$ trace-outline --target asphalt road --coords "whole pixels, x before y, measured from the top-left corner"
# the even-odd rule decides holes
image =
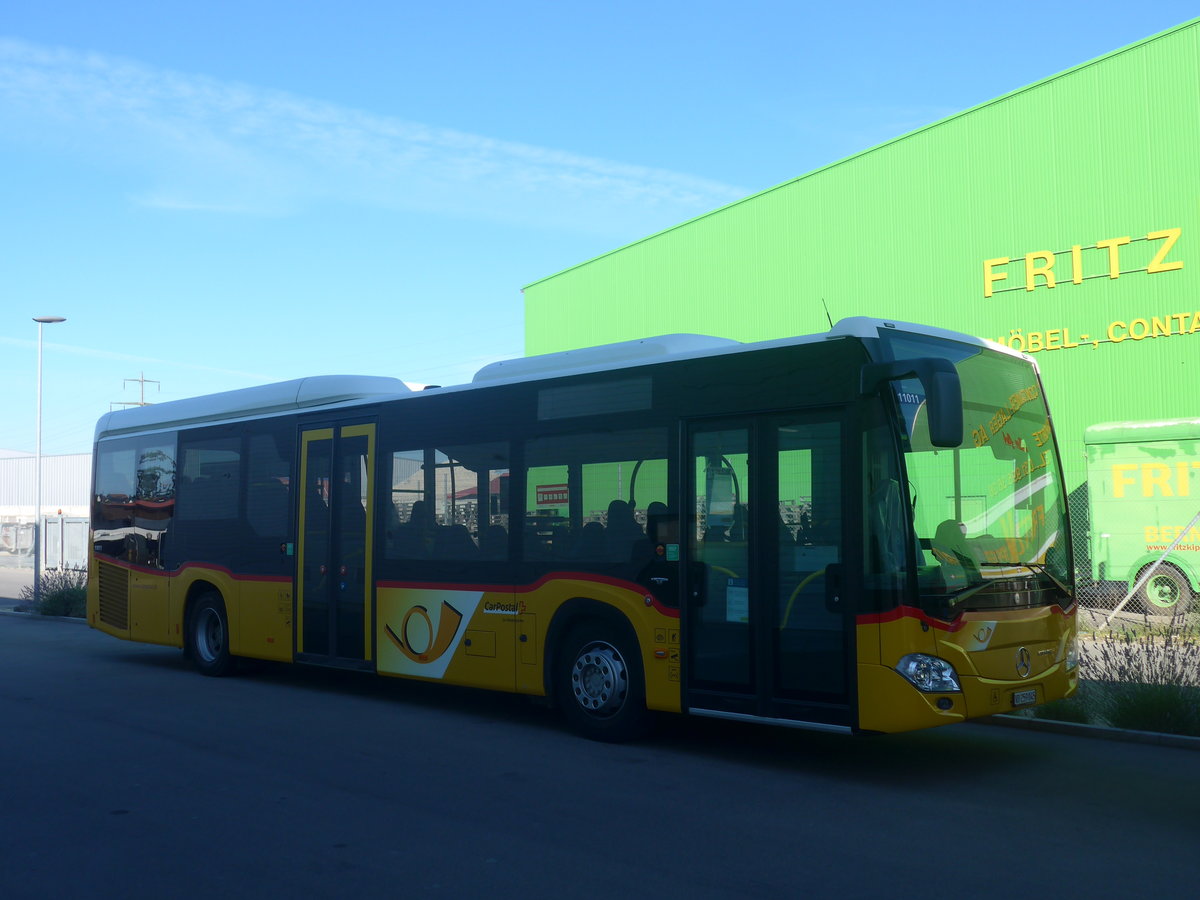
[[[0,894],[2,898],[113,897],[765,897],[1193,897],[1200,868],[1200,753],[1183,749],[1117,743],[972,724],[892,737],[856,738],[670,717],[654,737],[638,745],[604,746],[575,737],[548,711],[519,698],[337,672],[258,664],[232,679],[208,679],[191,672],[176,650],[124,643],[75,623],[0,616]]]

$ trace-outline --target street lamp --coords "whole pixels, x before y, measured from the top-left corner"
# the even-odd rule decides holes
[[[32,318],[38,325],[37,386],[35,474],[35,493],[33,542],[34,558],[33,587],[33,601],[35,609],[40,609],[41,589],[41,565],[42,535],[41,522],[42,430],[41,420],[42,412],[42,363],[43,331],[44,325],[64,322],[65,318],[57,316],[43,316]]]

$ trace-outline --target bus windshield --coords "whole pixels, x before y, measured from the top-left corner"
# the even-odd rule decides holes
[[[933,341],[911,334],[884,334],[895,359],[936,356],[951,360],[960,376],[963,400],[964,441],[956,448],[934,448],[929,440],[922,387],[916,379],[895,382],[909,491],[917,540],[918,585],[925,607],[942,612],[1062,603],[1071,579],[1062,474],[1050,422],[1036,370],[1030,362],[1008,353],[964,344]]]

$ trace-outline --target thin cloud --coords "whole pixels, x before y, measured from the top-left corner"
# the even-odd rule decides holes
[[[169,210],[285,215],[323,201],[347,202],[557,228],[642,234],[744,197],[747,189],[666,170],[649,168],[412,122],[280,92],[169,71],[111,57],[0,38],[0,110],[11,125],[36,122],[38,135],[51,130],[64,145],[79,139],[114,163],[146,173],[147,183],[133,199],[142,205]]]
[[[181,362],[177,359],[167,359],[136,355],[45,341],[44,348],[56,354],[60,354],[143,364],[160,365],[192,371],[212,373],[264,381],[280,380],[274,376],[252,372],[193,364]],[[37,342],[32,340],[0,337],[0,344],[25,348],[36,348]]]

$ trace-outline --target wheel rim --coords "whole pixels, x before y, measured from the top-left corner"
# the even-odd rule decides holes
[[[216,611],[210,608],[205,608],[198,613],[195,631],[195,646],[197,654],[206,662],[213,662],[219,658],[223,650],[225,637],[223,624],[219,615]]]
[[[1181,588],[1176,578],[1168,574],[1160,574],[1152,577],[1147,585],[1146,594],[1152,606],[1162,609],[1171,609],[1175,607],[1181,596]]]
[[[580,651],[571,669],[571,689],[576,701],[582,709],[595,716],[608,717],[620,710],[628,694],[628,669],[619,651],[609,643],[599,641],[590,643]]]

